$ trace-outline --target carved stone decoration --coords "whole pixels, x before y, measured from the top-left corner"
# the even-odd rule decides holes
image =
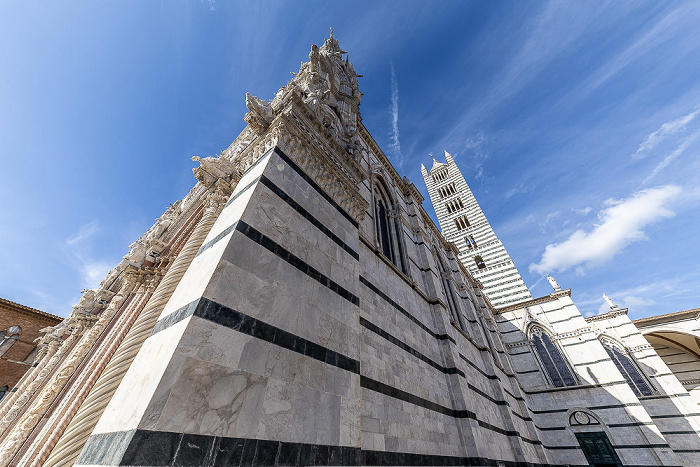
[[[298,95],[325,129],[350,155],[354,155],[358,147],[357,133],[360,120],[359,107],[363,95],[359,90],[357,78],[362,76],[357,74],[348,59],[343,60],[343,55],[348,53],[342,51],[331,30],[331,35],[320,48],[313,44],[309,57],[309,62],[302,63],[299,71],[293,80],[280,90],[272,101],[272,109],[279,109],[292,93]]]
[[[598,425],[599,423],[596,418],[591,416],[587,413],[583,411],[579,410],[573,412],[570,416],[569,421],[570,425],[574,426],[581,425]]]
[[[237,182],[240,178],[240,174],[234,164],[225,158],[219,157],[208,157],[202,158],[198,156],[193,156],[192,160],[200,163],[200,167],[193,168],[193,175],[206,187],[210,188],[218,181],[222,179],[232,183]]]
[[[249,111],[244,117],[244,121],[249,124],[256,134],[262,134],[267,129],[274,118],[274,114],[270,103],[262,100],[246,92],[246,106]]]

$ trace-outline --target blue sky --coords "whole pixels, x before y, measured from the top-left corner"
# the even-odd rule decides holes
[[[311,43],[321,44],[331,26],[361,77],[363,122],[399,170],[428,197],[418,169],[434,154],[451,151],[485,212],[536,297],[552,291],[543,277],[549,271],[563,287],[572,287],[574,300],[585,315],[605,310],[603,291],[635,318],[700,307],[700,228],[700,2],[309,2],[28,2],[0,2],[0,220],[0,293],[2,297],[65,317],[84,288],[95,287],[169,204],[185,195],[194,183],[191,155],[212,156],[224,150],[244,127],[245,91],[269,100],[307,58]]]

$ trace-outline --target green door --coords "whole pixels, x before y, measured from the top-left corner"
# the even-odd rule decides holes
[[[605,432],[592,432],[590,433],[576,433],[576,437],[590,465],[596,467],[623,466]]]

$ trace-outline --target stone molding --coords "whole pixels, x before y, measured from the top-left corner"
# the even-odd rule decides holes
[[[591,322],[609,319],[628,314],[628,308],[619,309],[611,310],[605,313],[584,318],[587,322]]]
[[[571,297],[571,289],[563,289],[563,290],[554,292],[546,296],[527,301],[521,302],[498,309],[494,311],[494,314],[501,314],[505,312],[511,311],[545,303],[556,300],[563,297],[567,296]]]

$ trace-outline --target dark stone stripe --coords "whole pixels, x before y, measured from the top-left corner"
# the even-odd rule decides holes
[[[400,305],[394,301],[370,282],[362,276],[359,277],[360,282],[366,286],[385,301],[424,330],[433,337],[439,340],[443,340],[447,339],[453,342],[455,342],[453,338],[446,334],[438,334],[430,329],[407,311]]]
[[[504,429],[478,419],[475,412],[468,410],[457,410],[449,408],[407,392],[372,379],[360,374],[360,383],[361,387],[383,394],[396,399],[401,400],[426,409],[454,418],[463,418],[475,420],[479,426],[489,430],[506,436],[517,437],[523,441],[532,444],[543,444],[538,440],[532,440],[524,437],[516,431]]]
[[[276,146],[273,151],[317,192],[328,202],[356,228],[359,228],[359,223],[354,219],[339,205],[319,186],[294,162]]]
[[[443,373],[448,374],[457,374],[463,377],[465,376],[463,372],[457,368],[454,367],[450,368],[444,367],[405,343],[396,338],[372,323],[361,317],[360,318],[360,324],[364,327],[392,343],[403,350],[407,352]]]
[[[224,230],[211,240],[200,247],[198,251],[195,256],[195,258],[210,248],[216,243],[222,239],[227,235],[235,230],[237,223],[236,222]]]
[[[257,183],[260,179],[260,177],[256,177],[256,178],[229,199],[225,205],[224,208],[228,207],[231,204],[240,196]]]
[[[357,447],[294,443],[276,441],[142,430],[98,434],[90,436],[76,463],[80,464],[132,466],[138,467],[153,466],[173,467],[178,466],[238,466],[242,467],[285,466],[398,466],[405,467],[432,466],[459,466],[554,467],[554,465],[491,459],[483,457],[465,457],[412,453],[365,450]],[[581,449],[575,446],[566,449]]]
[[[209,299],[203,297],[174,312],[158,322],[151,334],[152,335],[192,315],[202,318],[242,333],[271,343],[347,371],[358,374],[360,370],[360,362],[327,348],[247,315]]]
[[[344,242],[334,233],[313,216],[305,209],[269,179],[263,175],[261,178],[261,182],[269,189],[307,220],[352,256],[354,259],[359,260],[359,253],[353,249]]]
[[[355,305],[359,306],[359,298],[355,295],[332,280],[313,267],[309,265],[270,238],[258,231],[253,227],[240,219],[236,225],[236,230],[242,233],[247,237],[281,258],[293,266]]]
[[[204,303],[208,299],[200,298],[180,308],[158,321],[152,330],[149,337],[154,335],[169,327],[194,314],[199,307],[200,303]]]

